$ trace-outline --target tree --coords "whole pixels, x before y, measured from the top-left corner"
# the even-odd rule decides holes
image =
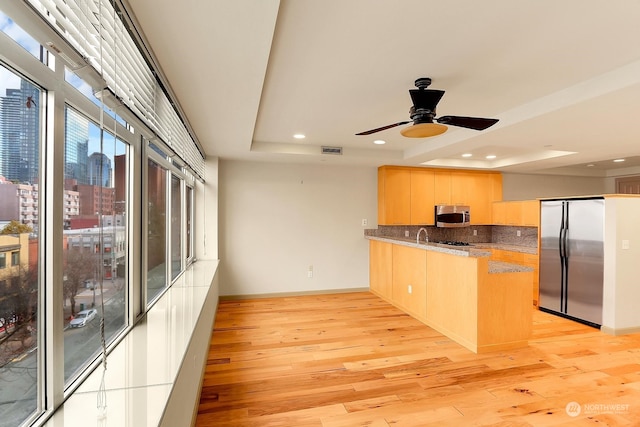
[[[31,233],[34,229],[28,225],[23,224],[16,220],[11,220],[9,224],[7,224],[1,231],[0,229],[0,234],[4,235],[13,234]]]
[[[63,289],[64,299],[69,298],[71,305],[71,314],[75,316],[75,298],[79,292],[82,284],[86,281],[94,277],[95,269],[102,267],[96,264],[100,261],[98,256],[89,250],[83,250],[80,248],[70,248],[66,253],[66,259],[64,273],[65,280]]]
[[[18,272],[9,279],[0,291],[0,318],[4,328],[0,338],[0,368],[2,368],[15,357],[24,354],[37,345],[36,332],[37,300],[38,296],[37,287],[38,274],[36,269],[30,269],[20,266]]]

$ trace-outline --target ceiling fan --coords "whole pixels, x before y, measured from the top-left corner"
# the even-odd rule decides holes
[[[431,83],[431,78],[418,78],[415,82],[416,89],[409,90],[413,104],[409,111],[411,120],[398,122],[385,126],[358,133],[355,135],[368,135],[398,126],[413,122],[413,125],[402,130],[401,134],[406,137],[420,138],[434,136],[443,133],[447,130],[447,125],[457,126],[477,130],[484,130],[498,122],[498,119],[458,116],[444,116],[437,118],[435,116],[436,107],[445,92],[441,90],[426,89]]]

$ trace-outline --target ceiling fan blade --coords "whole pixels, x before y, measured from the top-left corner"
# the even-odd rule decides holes
[[[398,122],[393,124],[370,130],[358,133],[355,135],[368,135],[381,131],[405,124],[411,123],[411,121],[401,121],[403,122]]]
[[[440,90],[424,89],[412,89],[409,90],[412,101],[415,109],[425,109],[431,111],[435,111],[437,105],[440,100],[445,92]]]
[[[450,125],[472,129],[477,130],[484,130],[488,128],[498,122],[498,119],[482,118],[475,117],[453,116],[443,116],[436,119],[437,122],[446,125]]]

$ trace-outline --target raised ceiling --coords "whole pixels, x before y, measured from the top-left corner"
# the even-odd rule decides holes
[[[317,162],[378,165],[389,164],[482,168],[514,172],[606,176],[639,173],[640,165],[640,1],[566,0],[559,2],[488,0],[429,1],[421,0],[212,0],[206,1],[128,0],[127,4],[206,154],[223,158],[292,162]],[[354,136],[358,132],[408,119],[411,102],[408,92],[417,77],[432,77],[432,88],[447,91],[438,105],[437,116],[460,115],[499,118],[498,124],[482,132],[452,127],[440,136],[423,139],[401,137],[399,126],[370,136]],[[343,147],[343,155],[321,155],[321,146]],[[292,138],[297,132],[307,135],[302,141]],[[373,139],[384,139],[387,144],[374,146]],[[624,163],[612,163],[616,158],[626,158]],[[488,153],[497,156],[492,161],[485,158]]]

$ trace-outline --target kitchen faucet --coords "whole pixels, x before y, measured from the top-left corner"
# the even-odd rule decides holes
[[[421,232],[424,231],[425,235],[425,242],[427,243],[429,242],[428,233],[426,228],[422,227],[423,228],[420,228],[417,234],[416,243],[419,244],[419,237]]]

